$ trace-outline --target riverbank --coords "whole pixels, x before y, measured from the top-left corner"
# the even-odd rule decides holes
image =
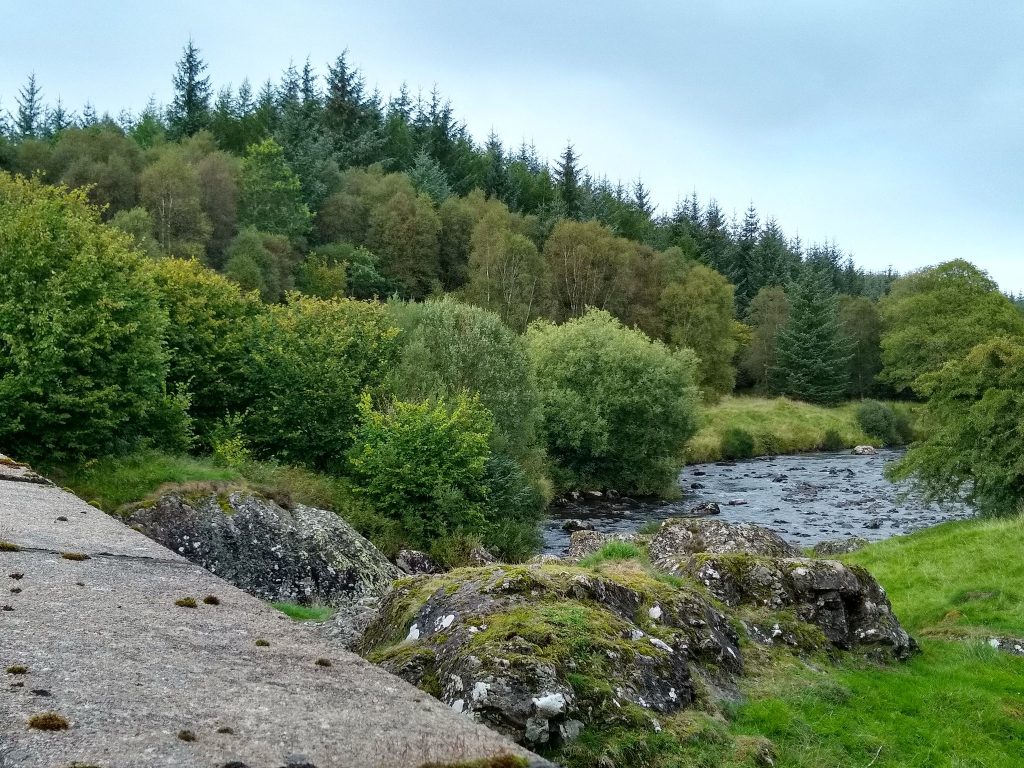
[[[714,462],[725,458],[722,442],[729,430],[742,430],[754,440],[752,456],[781,455],[846,448],[862,444],[881,446],[881,441],[868,435],[856,422],[857,400],[830,408],[782,398],[767,398],[748,396],[729,396],[703,410],[701,430],[688,442],[685,453],[687,464]],[[891,407],[913,419],[913,406],[906,403],[888,403]]]
[[[1024,678],[1024,657],[1015,654],[1009,638],[1024,638],[1024,564],[1019,557],[1019,543],[1024,537],[1024,518],[955,522],[870,545],[840,559],[869,569],[886,589],[897,617],[921,645],[921,652],[905,663],[882,665],[845,658],[837,662],[777,656],[768,662],[746,647],[756,671],[742,688],[742,701],[724,707],[724,718],[688,710],[660,720],[660,731],[617,729],[587,733],[555,759],[568,768],[603,765],[637,768],[673,768],[684,765],[741,768],[770,765],[780,768],[832,768],[840,766],[967,768],[1015,768],[1024,762],[1024,700],[1019,681]],[[994,640],[1002,640],[1002,650],[993,647]]]

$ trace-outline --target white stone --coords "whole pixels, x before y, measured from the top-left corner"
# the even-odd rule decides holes
[[[406,641],[414,641],[420,639],[420,632],[418,626],[415,622],[410,628],[409,632],[407,636]]]
[[[554,717],[565,712],[566,704],[565,696],[561,693],[548,693],[540,697],[532,700],[538,714],[546,718]]]
[[[461,713],[464,711],[465,703],[464,699],[460,698],[452,701],[451,708],[457,713]]]
[[[471,695],[473,702],[481,702],[487,699],[489,688],[489,684],[482,682],[477,682],[474,686]]]
[[[656,604],[650,608],[648,612],[649,616],[652,620],[659,620],[663,614],[662,610],[660,606]]]
[[[652,645],[661,650],[665,651],[669,653],[674,653],[673,649],[667,644],[663,641],[657,638],[651,637],[650,636],[649,640]]]

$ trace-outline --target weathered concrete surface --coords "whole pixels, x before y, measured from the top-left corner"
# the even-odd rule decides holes
[[[59,767],[77,763],[102,767],[171,766],[273,768],[279,766],[418,766],[431,760],[445,763],[509,753],[529,757],[529,753],[371,664],[321,642],[311,631],[63,491],[43,484],[0,479],[0,538],[21,546],[21,552],[0,552],[0,609],[0,644],[0,670],[23,664],[28,674],[0,674],[0,766]],[[52,732],[27,728],[30,716],[49,710],[69,720],[69,730]],[[197,608],[177,607],[176,599],[195,597]],[[87,554],[87,560],[62,559],[64,552]],[[217,596],[219,606],[201,602],[206,595]],[[195,741],[180,740],[180,731],[191,731]],[[316,665],[324,657],[331,666]]]

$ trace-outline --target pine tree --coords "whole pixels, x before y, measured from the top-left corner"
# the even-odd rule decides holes
[[[74,125],[75,117],[73,113],[69,113],[64,107],[60,98],[58,97],[55,107],[48,112],[47,119],[47,127],[46,131],[49,136],[55,136],[64,130]]]
[[[826,276],[819,270],[805,269],[789,291],[791,304],[789,320],[779,331],[777,343],[777,363],[775,375],[782,393],[809,402],[830,405],[841,401],[849,383],[849,361],[851,353],[839,322],[837,298]]]
[[[487,198],[495,197],[504,201],[507,193],[508,182],[505,164],[505,152],[501,141],[497,134],[492,130],[484,147],[484,160],[485,164],[484,181],[484,191]]]
[[[209,78],[202,75],[208,67],[200,56],[200,52],[190,38],[177,65],[173,83],[175,94],[168,112],[169,135],[176,139],[193,135],[208,125],[210,118],[210,105],[212,90]]]
[[[749,291],[754,295],[763,287],[788,285],[794,278],[799,265],[799,258],[792,253],[787,245],[784,234],[774,218],[768,218],[752,252],[748,280]]]
[[[91,102],[87,101],[83,107],[82,114],[80,120],[80,126],[83,128],[89,128],[95,126],[99,121],[94,107]]]
[[[566,147],[556,164],[553,175],[557,194],[564,214],[567,218],[578,219],[582,210],[583,190],[580,181],[579,157],[575,152],[571,142]]]
[[[42,92],[37,83],[34,71],[29,76],[25,86],[19,92],[16,102],[18,106],[14,119],[14,133],[20,139],[37,138],[42,135],[45,128],[45,107],[42,101]]]
[[[744,311],[758,290],[755,260],[755,250],[759,242],[760,232],[759,216],[752,201],[745,212],[742,226],[736,233],[736,247],[733,260],[727,275],[736,287],[736,300],[739,310]]]

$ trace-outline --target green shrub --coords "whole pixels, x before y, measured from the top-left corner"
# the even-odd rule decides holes
[[[1015,513],[1024,494],[1024,429],[1024,345],[1017,339],[1002,338],[978,345],[962,360],[946,364],[941,370],[918,381],[930,397],[923,407],[924,438],[915,443],[901,460],[889,468],[889,473],[897,479],[911,478],[928,499],[940,501],[957,498],[972,504],[984,515],[1007,515]]]
[[[721,436],[721,453],[724,459],[733,460],[751,458],[755,453],[755,445],[754,440],[750,433],[742,429],[736,428],[730,428]]]
[[[396,355],[398,330],[391,327],[381,306],[347,299],[324,300],[291,294],[286,305],[273,307],[252,324],[251,350],[245,372],[246,397],[251,403],[244,414],[243,431],[255,455],[332,472],[343,471],[362,392],[380,387]]]
[[[203,447],[208,447],[210,430],[228,414],[243,411],[248,403],[245,396],[245,366],[251,322],[266,311],[255,293],[245,293],[234,283],[198,262],[167,258],[152,262],[150,268],[158,290],[158,297],[170,320],[163,337],[170,355],[167,379],[171,385],[186,388],[192,395],[189,411],[193,419]]]
[[[848,446],[839,432],[833,429],[828,429],[825,434],[820,448],[825,451],[829,451],[833,452],[842,450]]]
[[[689,349],[673,350],[646,337],[642,332],[625,327],[606,312],[595,310],[559,326],[544,322],[534,323],[527,332],[527,341],[536,370],[543,408],[546,443],[560,487],[606,487],[629,493],[659,493],[672,486],[682,464],[683,446],[696,429],[699,394],[695,385],[696,358]]]
[[[910,414],[905,408],[896,408],[894,411],[894,426],[895,444],[902,445],[908,445],[914,441],[916,435],[914,425]]]
[[[489,441],[494,422],[478,399],[461,396],[450,407],[442,401],[417,403],[393,401],[381,410],[374,409],[367,394],[358,403],[360,422],[349,457],[355,491],[369,502],[379,514],[400,522],[403,534],[411,545],[422,548],[443,537],[461,534],[478,534],[486,528],[487,464],[490,457]]]
[[[58,461],[124,451],[147,439],[179,450],[189,443],[188,422],[183,413],[184,399],[168,394],[165,383],[168,363],[162,340],[168,317],[161,308],[144,257],[134,251],[129,235],[101,224],[98,211],[86,202],[85,192],[44,186],[38,179],[29,180],[0,172],[0,347],[0,442],[6,452],[26,461]]]
[[[899,440],[896,430],[896,416],[892,408],[885,404],[875,400],[866,400],[857,407],[856,414],[857,423],[869,436],[882,441],[886,444],[893,444]]]

